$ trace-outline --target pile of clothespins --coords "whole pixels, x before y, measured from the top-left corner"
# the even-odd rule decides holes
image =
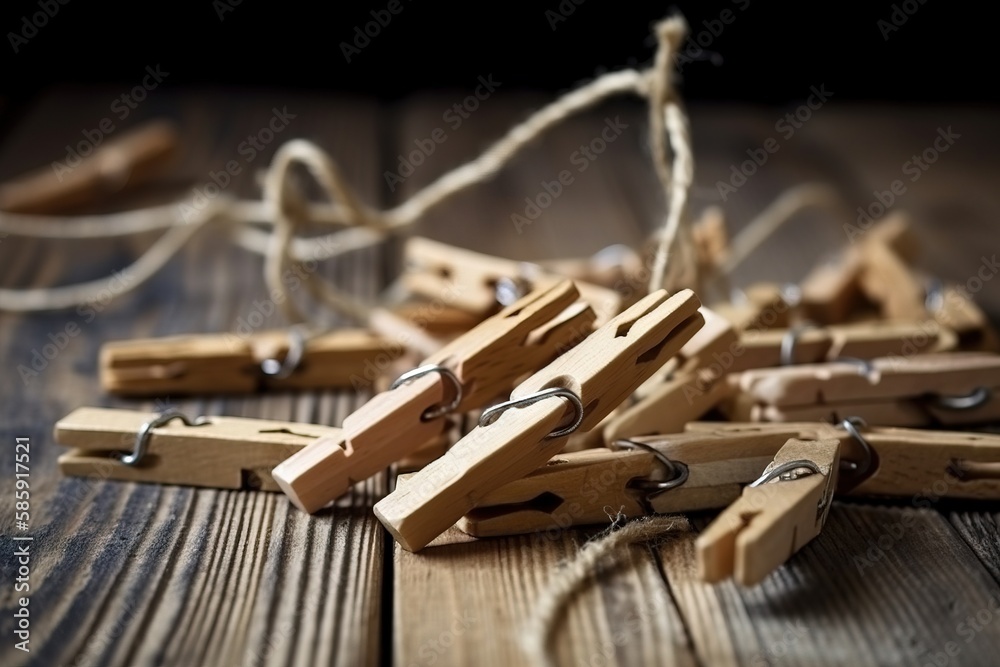
[[[404,549],[419,550],[455,529],[479,538],[607,523],[609,511],[629,517],[725,508],[697,540],[702,578],[756,584],[819,533],[836,497],[911,498],[932,488],[939,497],[1000,499],[1000,435],[955,430],[1000,421],[1000,356],[990,323],[963,289],[923,278],[912,268],[916,240],[903,215],[889,216],[794,285],[757,284],[707,308],[691,290],[645,292],[632,274],[642,268],[642,252],[619,247],[585,260],[537,265],[491,257],[420,238],[409,239],[401,284],[406,295],[378,318],[385,326],[306,337],[301,331],[257,333],[234,342],[232,334],[200,335],[107,343],[100,352],[101,382],[106,391],[129,397],[328,388],[384,387],[338,427],[217,416],[192,420],[172,410],[159,415],[112,409],[79,408],[56,424],[56,440],[71,449],[59,459],[63,473],[133,481],[284,492],[303,511],[316,512],[350,491],[353,485],[394,466],[400,474],[395,490],[374,505],[374,513]],[[704,224],[694,229],[701,262],[718,265],[728,252],[724,226]],[[402,364],[413,367],[388,384],[389,371]],[[470,414],[479,424],[463,430]]]

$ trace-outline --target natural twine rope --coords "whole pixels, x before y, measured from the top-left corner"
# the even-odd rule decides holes
[[[185,202],[103,216],[67,217],[35,216],[0,213],[0,233],[57,239],[114,237],[161,229],[169,230],[126,270],[133,278],[121,293],[136,289],[163,267],[196,233],[215,221],[238,224],[237,244],[265,257],[265,278],[270,290],[287,297],[279,301],[287,317],[295,323],[306,319],[281,279],[282,272],[293,262],[324,260],[369,244],[388,234],[404,233],[429,211],[471,185],[486,181],[521,150],[567,118],[618,94],[631,93],[649,99],[653,162],[669,205],[649,285],[652,290],[664,285],[668,264],[671,280],[689,281],[694,272],[694,255],[681,230],[694,168],[686,117],[673,87],[672,63],[688,29],[683,19],[675,16],[656,25],[658,48],[653,67],[645,71],[627,70],[607,74],[559,98],[518,125],[477,158],[445,174],[396,207],[382,211],[365,205],[348,185],[335,162],[317,146],[305,140],[292,140],[279,148],[264,178],[264,196],[261,202],[220,197],[196,212]],[[68,308],[100,299],[107,279],[71,285],[33,289],[0,289],[0,311],[38,311]],[[364,324],[373,308],[356,300],[318,276],[308,282],[313,296],[332,308]],[[300,201],[288,177],[293,164],[303,164],[332,202],[325,206]],[[306,224],[318,224],[354,227],[318,237],[304,238],[298,234]],[[251,226],[256,222],[273,227],[271,233]],[[673,150],[673,168],[670,163],[669,150]],[[675,245],[682,251],[672,255]]]
[[[659,515],[640,518],[621,525],[624,517],[619,514],[609,528],[586,543],[574,559],[568,563],[557,573],[536,602],[524,628],[522,639],[522,648],[530,663],[542,667],[555,667],[554,653],[548,649],[557,623],[560,619],[566,606],[592,577],[597,566],[610,559],[620,558],[625,552],[624,547],[656,541],[676,530],[687,530],[689,525],[686,519],[680,516]]]

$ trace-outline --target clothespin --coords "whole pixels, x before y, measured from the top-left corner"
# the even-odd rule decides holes
[[[203,417],[193,420],[172,409],[158,415],[126,410],[95,408],[79,408],[55,424],[55,439],[60,445],[75,448],[59,457],[59,466],[64,475],[128,481],[233,489],[280,490],[271,476],[271,468],[318,438],[342,439],[340,428],[270,420],[227,417]]]
[[[898,426],[949,425],[991,422],[1000,418],[1000,355],[981,353],[952,353],[880,358],[869,361],[855,360],[746,371],[737,380],[739,390],[729,416],[736,421],[791,421],[838,420],[847,415],[858,416],[873,424]]]
[[[896,428],[872,427],[853,417],[835,425],[823,422],[779,423],[692,422],[682,432],[613,442],[615,449],[603,448],[560,454],[533,472],[489,493],[458,524],[462,530],[478,538],[541,531],[606,522],[609,513],[633,517],[659,513],[683,513],[724,507],[739,497],[743,486],[755,480],[788,440],[838,440],[842,452],[837,490],[838,494],[915,499],[922,496],[980,499],[1000,499],[1000,435]]]
[[[534,289],[543,288],[566,279],[549,272],[537,264],[494,257],[419,237],[413,237],[407,240],[404,250],[405,269],[402,280],[409,291],[427,298],[440,299],[443,294],[451,304],[485,317],[501,306],[506,306]],[[597,317],[596,325],[601,326],[622,309],[622,298],[615,290],[576,279],[576,284],[582,298],[591,305]]]
[[[103,345],[100,354],[100,375],[102,387],[109,392],[121,395],[180,395],[198,393],[246,393],[266,389],[277,390],[369,386],[379,374],[378,365],[384,365],[404,352],[400,345],[363,330],[341,330],[309,338],[296,326],[286,332],[274,331],[255,333],[245,337],[229,334],[188,335],[113,342]]]
[[[713,304],[712,309],[731,323],[736,330],[740,332],[751,330],[755,331],[788,327],[797,304],[791,296],[797,296],[798,291],[772,283],[756,283],[744,289],[734,291],[730,301]]]
[[[154,121],[109,139],[75,165],[65,164],[58,162],[0,185],[0,210],[23,213],[48,213],[86,204],[144,180],[165,163],[174,151],[178,142],[177,132],[172,124],[162,121]]]
[[[745,488],[739,498],[722,512],[696,539],[700,578],[707,582],[717,582],[732,577],[745,587],[757,584],[820,533],[831,506],[838,473],[840,444],[836,439],[810,441],[789,439],[760,477]]]
[[[479,503],[480,499],[494,489],[526,475],[565,446],[568,435],[577,429],[590,430],[681,348],[702,325],[698,299],[689,289],[668,297],[662,289],[638,301],[578,345],[520,384],[511,394],[511,400],[486,410],[475,428],[440,458],[415,474],[404,488],[400,488],[375,505],[375,514],[405,549],[415,551],[424,547]],[[567,402],[573,411],[567,426]]]
[[[986,316],[966,291],[952,286],[943,286],[936,283],[928,290],[927,305],[930,316],[942,326],[954,331],[958,337],[958,349],[973,351],[1000,352],[1000,337]]]
[[[699,419],[732,394],[732,388],[723,378],[733,370],[732,365],[739,362],[739,338],[734,328],[727,320],[706,307],[701,307],[699,311],[706,323],[663,368],[667,372],[660,371],[636,391],[637,401],[611,417],[603,427],[605,443],[634,436],[680,431],[688,421]]]
[[[589,334],[595,316],[588,305],[578,300],[579,294],[572,281],[565,281],[532,292],[426,358],[422,366],[400,377],[389,391],[379,394],[343,421],[344,441],[320,440],[275,468],[273,475],[295,506],[312,513],[346,492],[355,483],[369,477],[420,448],[425,443],[439,436],[449,424],[446,416],[479,407],[510,389],[523,376],[545,365]]]
[[[919,294],[919,285],[905,268],[916,255],[918,243],[905,215],[893,213],[875,225],[828,261],[817,266],[801,283],[801,305],[805,315],[809,320],[825,324],[834,324],[846,321],[864,300],[865,294],[871,300],[882,305],[881,310],[885,317],[904,318],[918,322],[925,317],[912,309],[921,307],[924,296]]]
[[[867,322],[854,324],[822,326],[812,325],[801,325],[787,329],[747,332],[740,338],[740,352],[731,367],[731,372],[805,363],[818,363],[834,361],[840,358],[871,359],[888,356],[950,351],[957,346],[958,340],[954,332],[929,319],[919,324],[913,323]]]

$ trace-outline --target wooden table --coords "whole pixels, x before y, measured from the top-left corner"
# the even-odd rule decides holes
[[[79,405],[102,405],[154,410],[171,404],[193,414],[228,414],[337,424],[366,397],[331,391],[246,397],[134,402],[104,396],[96,379],[97,348],[106,340],[187,332],[231,331],[265,294],[259,258],[233,248],[221,230],[206,233],[145,287],[95,311],[0,316],[0,345],[5,361],[0,427],[9,453],[17,436],[31,440],[31,654],[13,650],[15,549],[13,512],[0,513],[4,576],[0,599],[0,663],[7,665],[521,665],[518,641],[536,597],[563,561],[577,553],[590,532],[489,540],[414,553],[400,552],[371,513],[371,503],[391,486],[387,473],[360,485],[334,509],[306,517],[278,494],[190,489],[63,478],[57,469],[52,423]],[[757,588],[700,584],[693,575],[693,532],[674,533],[653,547],[634,547],[577,598],[556,631],[560,664],[836,664],[993,665],[1000,647],[1000,538],[995,507],[915,501],[894,506],[837,502],[822,535]],[[716,183],[772,136],[781,147],[725,204],[732,228],[739,228],[786,187],[813,180],[835,183],[855,205],[866,205],[901,174],[905,162],[932,144],[940,126],[962,135],[896,203],[916,214],[928,272],[964,284],[996,250],[1000,138],[992,109],[838,107],[831,103],[786,139],[774,126],[790,109],[719,107],[690,109],[698,164],[693,210],[719,199]],[[497,93],[455,128],[443,115],[468,93],[436,94],[387,108],[363,100],[278,93],[156,92],[128,121],[170,115],[184,130],[184,154],[162,182],[105,208],[182,196],[240,154],[238,144],[267,123],[275,106],[296,116],[226,190],[235,195],[257,197],[254,172],[264,168],[279,142],[294,137],[314,139],[334,156],[364,199],[382,206],[396,203],[479,150],[545,100],[535,96]],[[643,106],[622,101],[567,122],[490,181],[432,212],[418,232],[471,248],[523,259],[585,255],[613,242],[637,243],[661,218],[663,204],[648,158]],[[66,146],[106,116],[116,91],[54,91],[23,116],[0,150],[0,179],[62,157]],[[96,278],[126,267],[153,238],[144,236],[107,242],[44,243],[4,237],[0,243],[0,285],[35,286]],[[824,253],[847,241],[842,228],[819,216],[804,215],[779,233],[736,274],[737,281],[798,279]],[[574,169],[574,153],[617,117],[627,127],[520,236],[510,220],[563,169]],[[373,297],[394,273],[396,246],[358,252],[321,269],[360,295]],[[393,192],[384,174],[438,127],[448,138]],[[82,329],[39,375],[23,382],[16,368],[73,322]],[[995,317],[1000,311],[1000,283],[987,282],[975,298]],[[14,457],[0,461],[0,499],[12,506]]]

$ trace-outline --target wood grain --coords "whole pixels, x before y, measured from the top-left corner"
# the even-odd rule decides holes
[[[0,350],[8,361],[0,391],[0,437],[32,439],[32,582],[32,654],[11,649],[13,515],[0,512],[0,628],[2,665],[133,665],[524,664],[517,643],[536,598],[561,563],[576,554],[589,533],[578,531],[456,544],[382,558],[390,542],[369,509],[390,485],[384,474],[359,486],[338,506],[308,518],[277,495],[60,478],[50,426],[81,404],[156,410],[170,404],[190,412],[339,424],[365,397],[327,391],[177,401],[172,395],[139,402],[105,398],[97,388],[97,349],[106,340],[234,329],[264,297],[260,259],[231,248],[225,236],[208,232],[137,293],[97,312],[89,323],[77,312],[0,317]],[[836,503],[822,534],[756,589],[696,581],[692,531],[654,548],[634,547],[575,600],[554,635],[560,664],[931,664],[953,641],[959,652],[948,664],[994,664],[1000,640],[995,606],[1000,572],[996,513],[978,508],[943,515],[935,510]],[[990,110],[837,108],[835,103],[814,115],[724,206],[733,233],[788,186],[816,179],[837,183],[854,206],[866,206],[900,174],[902,163],[928,146],[938,127],[952,125],[963,137],[898,202],[910,211],[925,252],[918,261],[930,273],[965,286],[995,250],[1000,201],[995,188],[1000,137]],[[182,150],[166,178],[101,203],[105,211],[189,193],[238,154],[237,145],[266,123],[275,105],[298,115],[286,135],[313,138],[332,152],[364,199],[378,206],[399,201],[482,149],[546,99],[501,89],[456,129],[442,115],[470,91],[420,98],[382,110],[364,101],[259,93],[185,95],[162,89],[136,110],[131,122],[167,114],[182,128]],[[586,256],[615,241],[636,245],[662,222],[663,200],[646,152],[645,110],[638,104],[607,104],[558,128],[487,183],[432,211],[418,233],[490,254],[526,260]],[[0,180],[45,164],[107,114],[113,91],[54,91],[23,116],[0,150]],[[0,238],[0,284],[7,287],[87,280],[121,269],[156,237],[149,233],[126,240],[45,244]],[[785,110],[690,108],[697,169],[691,211],[719,200],[717,184],[769,136]],[[781,231],[735,272],[735,283],[798,281],[821,256],[848,241],[841,226],[809,212]],[[510,221],[564,169],[575,170],[571,155],[617,115],[630,127],[519,235]],[[397,272],[396,243],[387,252],[365,251],[322,267],[325,274],[368,298]],[[37,377],[23,383],[15,370],[73,320],[83,329]],[[384,175],[438,126],[449,136],[405,182],[391,190]],[[264,167],[277,141],[245,168],[228,191],[257,197],[254,172]],[[1000,283],[988,280],[973,296],[994,319],[1000,312]],[[0,459],[0,500],[12,497],[12,460]],[[878,558],[860,573],[855,558],[875,545]],[[967,618],[992,610],[992,620],[973,632]]]
[[[51,442],[51,424],[78,405],[101,404],[155,411],[169,404],[192,414],[221,414],[338,424],[360,400],[356,395],[327,392],[176,401],[170,395],[139,403],[102,398],[97,388],[96,355],[100,341],[135,336],[232,331],[268,293],[261,280],[261,260],[231,248],[219,234],[208,233],[137,293],[98,313],[77,338],[27,387],[11,374],[3,389],[3,441],[29,434],[33,443],[33,566],[32,611],[32,654],[25,654],[4,643],[1,662],[12,665],[278,665],[375,664],[379,663],[384,535],[367,507],[386,490],[384,473],[357,488],[342,504],[311,519],[293,508],[281,495],[60,478],[54,462],[60,449]],[[313,136],[352,163],[350,178],[370,198],[376,165],[370,156],[379,116],[373,107],[263,95],[252,99],[174,97],[169,112],[182,119],[184,152],[173,178],[204,187],[209,173],[239,156],[237,145],[267,123],[274,107],[289,106],[296,135]],[[134,255],[131,239],[124,243],[86,244],[90,262],[70,261],[70,243],[44,248],[17,240],[3,263],[3,285],[46,284],[88,278],[122,268]],[[73,312],[21,317],[3,315],[0,328],[6,359],[30,364],[30,350],[80,316]],[[374,294],[381,257],[367,250],[320,269],[336,276],[365,297]],[[277,143],[245,166],[232,192],[256,196],[252,172],[265,166]],[[0,596],[4,629],[9,637],[13,588],[5,586]],[[3,495],[8,498],[13,463],[3,460]],[[13,534],[13,516],[4,512],[0,532]],[[46,128],[30,121],[19,137]],[[265,323],[271,328],[284,324],[276,312]],[[70,119],[68,128],[87,120]]]

